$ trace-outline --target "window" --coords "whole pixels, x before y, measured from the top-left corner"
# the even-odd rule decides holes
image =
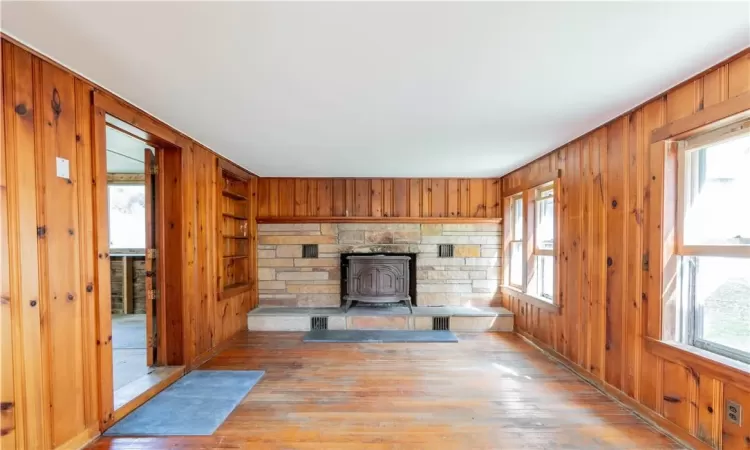
[[[534,241],[534,269],[533,278],[534,284],[532,292],[539,296],[549,300],[553,300],[554,285],[554,187],[549,184],[534,190],[535,214]]]
[[[110,248],[123,249],[144,249],[146,241],[145,185],[138,185],[112,184],[108,186],[109,229]]]
[[[508,285],[548,303],[555,303],[555,239],[556,233],[554,196],[555,192],[554,182],[549,182],[517,194],[506,199],[507,220],[505,229],[508,234],[506,258],[507,263],[505,273]],[[526,235],[523,228],[529,225]]]
[[[678,149],[678,185],[676,250],[679,260],[680,283],[678,292],[679,310],[677,317],[677,334],[684,343],[732,358],[750,363],[750,132],[737,125],[682,141]]]
[[[511,212],[510,217],[511,221],[509,229],[511,230],[511,239],[509,243],[509,251],[507,256],[509,263],[509,274],[508,276],[509,284],[520,289],[523,288],[523,226],[524,222],[523,217],[523,200],[521,195],[510,198]]]

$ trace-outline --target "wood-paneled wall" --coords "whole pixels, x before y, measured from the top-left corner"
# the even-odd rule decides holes
[[[369,179],[361,178],[259,178],[258,183],[258,217],[300,217],[305,216],[328,217],[456,217],[497,218],[501,216],[499,179],[495,179],[381,178]]]
[[[664,171],[664,154],[650,150],[652,131],[705,109],[750,92],[750,54],[746,52],[520,169],[502,178],[504,196],[532,186],[561,172],[559,259],[560,313],[542,309],[516,295],[503,294],[503,305],[515,312],[517,328],[566,359],[592,379],[612,390],[634,400],[675,425],[674,429],[717,448],[733,449],[746,448],[750,438],[750,421],[746,419],[743,428],[723,420],[725,400],[733,399],[750,408],[750,386],[736,384],[718,371],[697,367],[684,360],[658,356],[647,348],[646,337],[660,337],[661,266],[652,262],[661,249],[662,178]],[[652,263],[645,264],[650,254]]]
[[[99,89],[87,81],[2,37],[2,99],[0,171],[0,346],[1,381],[0,448],[30,449],[76,448],[99,433],[101,416],[99,390],[100,380],[97,332],[98,260],[109,258],[106,252],[98,252],[98,241],[108,224],[98,223],[94,208],[96,191],[93,155],[93,92]],[[150,117],[148,122],[171,131],[178,139],[183,150],[176,160],[181,175],[167,182],[179,185],[182,196],[167,202],[181,211],[182,224],[165,223],[166,232],[179,234],[178,245],[166,251],[181,253],[178,267],[182,302],[166,307],[182,316],[181,328],[167,322],[165,331],[183,342],[169,359],[192,368],[234,333],[244,328],[245,314],[256,303],[256,290],[222,300],[217,299],[217,255],[217,155]],[[70,161],[70,180],[56,177],[55,157],[64,157]],[[137,117],[147,118],[145,114],[129,106]]]

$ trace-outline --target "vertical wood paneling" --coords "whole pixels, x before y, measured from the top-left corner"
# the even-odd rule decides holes
[[[460,179],[378,178],[374,179],[272,178],[258,178],[259,217],[272,217],[315,216],[323,217],[501,217],[501,184],[499,179]]]
[[[483,180],[479,179],[471,179],[469,182],[469,191],[468,195],[469,207],[469,217],[485,217],[486,212],[485,205],[485,193]]]
[[[429,191],[431,195],[431,204],[430,217],[446,217],[449,215],[447,211],[447,197],[446,193],[447,187],[446,179],[431,179]]]
[[[16,444],[21,448],[51,448],[51,427],[48,398],[42,387],[45,382],[42,366],[42,338],[39,302],[40,286],[37,244],[37,172],[35,160],[35,140],[39,126],[35,116],[33,61],[32,55],[3,40],[3,63],[4,137],[8,216],[8,235],[17,237],[10,240],[8,250],[10,265],[9,283],[14,345],[13,356],[14,380],[25,380],[14,385],[15,407]]]
[[[346,181],[341,179],[334,179],[332,183],[333,192],[332,193],[333,205],[332,210],[333,216],[347,216],[346,201]],[[267,182],[263,179],[259,179],[258,183],[261,185]]]
[[[307,179],[293,179],[294,189],[292,200],[293,208],[293,216],[304,216],[308,215],[307,211],[308,195],[308,186]]]
[[[372,193],[370,188],[371,184],[369,179],[356,179],[354,182],[354,188],[355,196],[353,212],[353,216],[368,217],[371,213],[371,195]]]
[[[561,303],[559,313],[551,312],[537,320],[537,308],[514,296],[504,294],[503,305],[516,314],[516,327],[539,340],[567,359],[582,366],[592,378],[619,390],[691,434],[717,448],[744,448],[748,429],[726,423],[723,418],[726,397],[730,395],[745,405],[750,402],[748,391],[696,368],[659,357],[644,348],[644,337],[662,339],[662,315],[671,314],[661,306],[664,279],[672,279],[676,258],[661,251],[663,235],[670,236],[674,226],[674,214],[665,206],[674,203],[676,169],[673,163],[665,164],[666,152],[674,149],[651,144],[651,133],[657,128],[750,91],[750,61],[747,52],[742,57],[716,68],[538,160],[502,178],[503,191],[515,192],[535,186],[551,167],[548,162],[553,161],[563,170],[559,191],[560,224],[558,282]]]
[[[501,216],[500,205],[500,183],[498,179],[484,179],[485,187],[485,202],[486,208],[485,217],[492,218]]]
[[[459,187],[460,183],[458,179],[448,179],[446,188],[447,190],[447,200],[448,216],[453,217],[460,217],[460,200],[459,202],[460,194],[460,189]]]
[[[646,156],[643,161],[646,180],[644,195],[644,253],[649,259],[650,263],[647,270],[643,274],[642,310],[644,315],[641,319],[641,325],[644,335],[656,338],[660,336],[658,319],[660,309],[659,300],[661,289],[660,267],[657,259],[658,249],[654,255],[651,249],[657,249],[661,241],[660,227],[661,223],[660,211],[663,192],[661,185],[662,177],[661,170],[664,160],[663,155],[659,151],[655,151],[649,143],[652,130],[664,125],[666,120],[666,102],[663,97],[646,105],[643,109],[644,118],[645,148]],[[658,378],[651,375],[646,371],[642,371],[640,401],[654,411],[661,406],[660,392]],[[647,352],[642,352],[642,367],[655,367],[661,363],[658,358]]]
[[[626,243],[627,261],[625,288],[623,302],[623,330],[624,368],[623,391],[633,398],[639,398],[640,374],[640,343],[642,338],[641,317],[642,280],[644,275],[642,271],[643,203],[643,194],[647,181],[644,177],[643,159],[646,155],[646,144],[643,129],[643,110],[637,110],[628,117],[628,140],[626,165],[625,169],[627,182],[625,204],[627,245]]]
[[[733,61],[727,65],[727,70],[728,72],[727,79],[728,98],[735,97],[744,93],[750,91],[750,54],[745,54],[744,56]]]
[[[14,390],[15,383],[14,378],[13,348],[11,299],[10,282],[9,248],[7,194],[8,188],[6,171],[7,165],[6,158],[5,125],[5,96],[2,80],[0,80],[0,403],[13,406],[0,410],[0,448],[17,448],[16,433],[16,402]],[[4,65],[6,60],[1,61]]]
[[[581,319],[581,284],[582,280],[581,273],[581,235],[582,209],[580,200],[581,170],[581,142],[577,141],[568,146],[568,152],[566,176],[568,191],[567,205],[569,221],[568,236],[570,236],[570,245],[566,257],[568,271],[579,275],[574,277],[568,277],[568,293],[566,297],[569,315],[568,328],[570,359],[580,365],[583,365],[583,342],[581,334],[584,323]]]
[[[409,179],[409,217],[420,217],[422,214],[422,180],[418,179]]]
[[[96,223],[92,214],[94,210],[94,191],[93,178],[94,160],[92,152],[92,123],[91,86],[76,78],[75,83],[76,106],[76,136],[78,165],[77,184],[79,201],[79,252],[81,268],[80,291],[83,296],[83,320],[85,325],[83,331],[84,377],[85,390],[91,394],[86,396],[85,420],[88,428],[94,428],[98,425],[99,409],[98,372],[96,338],[96,298],[94,288],[96,280],[96,263],[94,250],[96,246]]]
[[[618,388],[622,388],[623,354],[623,294],[627,280],[627,259],[626,244],[628,239],[624,211],[627,207],[625,195],[627,182],[625,175],[625,150],[627,145],[626,118],[620,118],[609,127],[607,150],[607,171],[605,175],[608,181],[607,213],[607,263],[606,286],[606,340],[605,344],[607,364],[605,371],[605,381]]]
[[[318,207],[316,215],[325,217],[334,215],[333,192],[333,182],[329,179],[323,179],[318,181]],[[259,189],[267,183],[260,182],[256,181]],[[258,215],[263,216],[262,212],[258,211]]]
[[[69,72],[35,56],[2,39],[2,150],[0,158],[0,319],[2,376],[0,396],[15,405],[1,412],[2,448],[36,449],[77,448],[96,435],[100,422],[107,426],[112,419],[112,361],[109,313],[109,250],[105,159],[94,150],[105,146],[103,129],[104,109],[92,104],[92,86]],[[169,352],[165,361],[189,366],[192,358],[211,349],[245,326],[245,314],[256,301],[257,289],[226,300],[220,309],[216,305],[217,269],[216,239],[217,219],[216,154],[180,136],[180,150],[173,150],[159,160],[163,172],[174,175],[163,179],[160,200],[168,217],[182,217],[182,221],[161,224],[167,233],[165,254],[178,255],[164,273],[168,290],[180,301],[169,303],[167,314],[181,319],[162,325]],[[279,214],[278,182],[264,185],[262,208],[269,213]],[[69,160],[70,179],[56,177],[55,157]],[[257,202],[254,189],[250,215],[257,214]],[[317,203],[306,201],[304,208],[316,207]],[[255,265],[254,251],[250,264]]]
[[[383,179],[373,179],[369,182],[371,183],[370,192],[370,206],[371,204],[370,215],[373,217],[383,217]]]
[[[394,206],[393,217],[405,217],[409,216],[409,180],[405,179],[393,179],[393,202]]]
[[[278,198],[279,206],[279,215],[284,216],[291,216],[295,215],[295,211],[296,197],[295,199],[296,186],[295,179],[280,179],[279,182]]]
[[[41,148],[37,155],[37,167],[41,176],[37,185],[41,207],[38,217],[40,224],[46,228],[46,235],[41,241],[42,293],[40,301],[47,340],[46,348],[49,356],[49,386],[51,397],[51,417],[54,424],[52,442],[54,446],[61,445],[78,434],[86,425],[84,417],[84,397],[77,394],[84,391],[83,319],[82,298],[80,286],[78,203],[77,183],[78,163],[76,155],[76,135],[74,78],[69,74],[46,63],[40,63],[41,85],[37,93],[40,97],[42,120]],[[70,180],[56,177],[55,157],[66,158],[70,163]],[[66,386],[66,389],[54,389],[53,386]]]
[[[459,179],[459,215],[462,217],[472,217],[472,211],[470,201],[470,191],[471,187],[470,180],[466,179]]]
[[[394,200],[394,194],[393,190],[394,180],[392,179],[383,179],[382,182],[382,215],[385,217],[389,217],[393,216]]]

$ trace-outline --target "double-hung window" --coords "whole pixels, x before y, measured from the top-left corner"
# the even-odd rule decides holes
[[[507,257],[509,262],[508,277],[509,285],[522,290],[525,284],[523,279],[524,253],[523,249],[524,247],[523,230],[524,226],[523,201],[522,195],[518,195],[510,198],[510,226],[509,228],[511,235]]]
[[[680,306],[676,324],[677,334],[684,343],[735,359],[750,363],[750,132],[744,123],[680,141],[678,149],[676,253],[679,261],[679,280],[677,298]]]
[[[555,244],[556,230],[555,185],[553,181],[526,190],[506,198],[506,217],[505,230],[507,237],[505,284],[517,290],[530,295],[544,302],[552,304],[556,301],[555,290]]]
[[[554,187],[551,183],[534,190],[535,217],[533,250],[534,266],[533,278],[534,285],[529,287],[534,294],[551,302],[554,295],[554,240],[555,236],[554,229]]]

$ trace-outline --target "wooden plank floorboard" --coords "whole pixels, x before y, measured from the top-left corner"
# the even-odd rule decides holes
[[[302,333],[243,333],[226,348],[199,369],[266,370],[266,375],[211,437],[102,438],[91,445],[91,449],[294,449],[298,448],[345,449],[669,449],[682,447],[513,334],[459,334],[460,343],[394,344],[352,344],[302,343]]]

